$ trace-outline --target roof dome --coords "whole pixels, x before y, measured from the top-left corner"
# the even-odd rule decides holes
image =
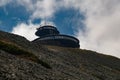
[[[42,26],[38,28],[37,27],[37,32],[35,34],[40,37],[46,36],[49,35],[54,35],[59,34],[59,32],[56,27],[49,25],[46,25]]]

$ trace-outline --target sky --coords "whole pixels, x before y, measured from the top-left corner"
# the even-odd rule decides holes
[[[80,41],[80,48],[90,50],[96,51],[107,55],[112,55],[120,58],[120,10],[120,0],[0,0],[0,30],[1,30],[16,34],[23,36],[26,38],[31,41],[37,38],[34,33],[36,32],[36,28],[40,27],[41,24],[42,26],[46,22],[57,27],[59,31],[63,34],[69,35],[77,37]]]

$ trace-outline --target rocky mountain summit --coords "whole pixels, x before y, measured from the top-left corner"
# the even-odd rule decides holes
[[[120,80],[120,59],[112,56],[102,54],[88,50],[84,50],[76,48],[70,48],[53,46],[43,45],[35,43],[29,41],[23,37],[13,34],[1,31],[0,32],[0,80]]]

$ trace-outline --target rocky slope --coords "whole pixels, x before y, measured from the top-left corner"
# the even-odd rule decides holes
[[[29,41],[23,37],[16,35],[0,31],[0,80],[120,80],[120,59],[108,55],[104,55],[96,52],[74,48],[69,48],[53,46],[47,46],[33,43]]]

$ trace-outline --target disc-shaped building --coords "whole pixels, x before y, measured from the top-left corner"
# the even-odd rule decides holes
[[[57,28],[51,25],[46,25],[42,26],[38,28],[37,27],[37,32],[35,34],[38,36],[40,37],[36,39],[32,42],[43,44],[46,45],[52,45],[66,47],[79,48],[80,47],[79,44],[79,40],[76,38],[72,36],[60,34],[60,33],[57,29]]]

